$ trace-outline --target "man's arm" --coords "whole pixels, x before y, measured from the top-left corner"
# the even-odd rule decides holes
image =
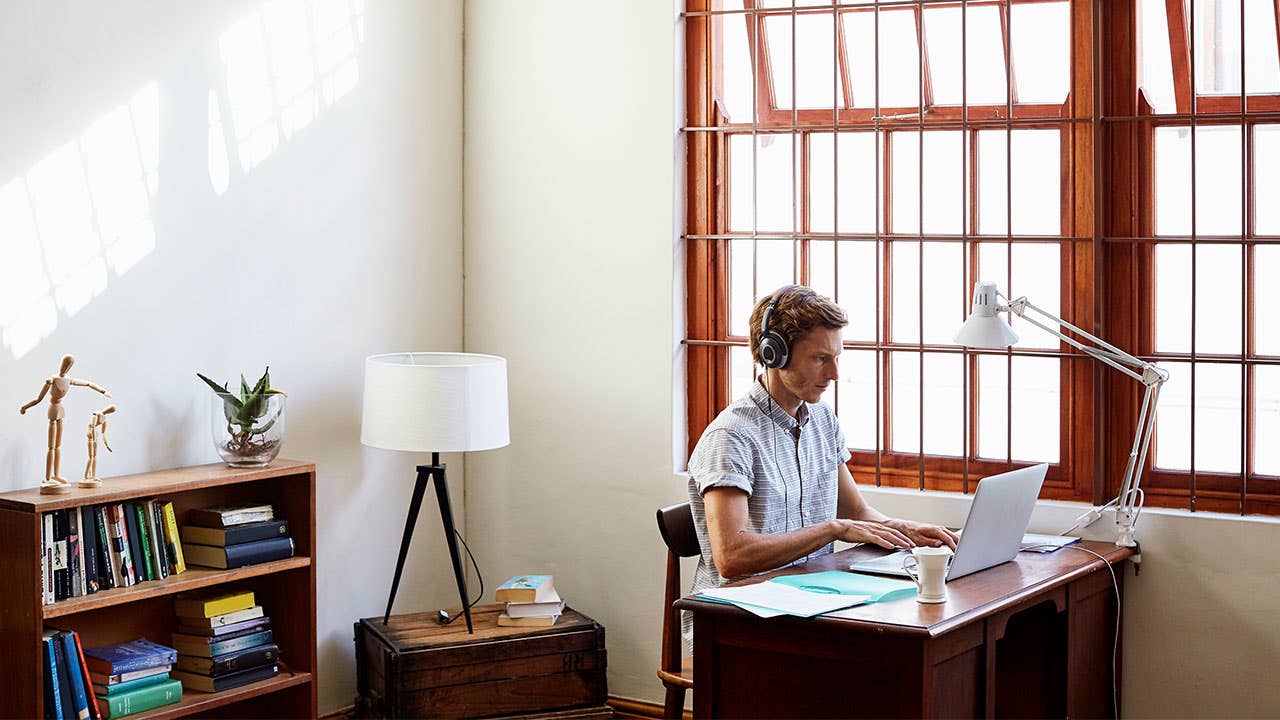
[[[911,540],[910,546],[921,545],[937,547],[945,544],[954,551],[959,536],[944,527],[890,518],[869,505],[862,497],[847,466],[842,462],[839,467],[837,517],[876,523],[895,529]]]
[[[728,487],[711,487],[702,494],[713,558],[720,577],[729,578],[772,570],[795,560],[837,539],[849,542],[869,542],[888,548],[912,546],[911,541],[899,531],[885,524],[847,519],[836,519],[808,526],[786,533],[756,533],[748,530],[748,496],[744,490]]]

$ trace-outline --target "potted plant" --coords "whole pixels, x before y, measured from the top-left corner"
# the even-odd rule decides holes
[[[234,467],[258,467],[267,465],[278,453],[283,440],[285,399],[287,394],[270,386],[269,367],[254,385],[250,387],[242,373],[239,393],[232,393],[225,384],[220,385],[201,373],[196,375],[214,391],[212,407],[212,436],[219,454],[225,462]]]

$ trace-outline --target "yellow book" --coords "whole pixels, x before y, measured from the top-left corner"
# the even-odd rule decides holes
[[[256,605],[253,591],[242,591],[215,595],[193,596],[178,596],[174,602],[175,614],[182,617],[207,618],[253,607]]]
[[[186,570],[186,566],[177,525],[174,508],[172,502],[167,502],[163,504],[164,534],[170,559],[173,566],[171,571],[175,574],[181,573]]]
[[[504,612],[499,615],[497,622],[498,626],[535,627],[554,625],[560,616],[559,614],[543,616],[517,617],[513,618]]]

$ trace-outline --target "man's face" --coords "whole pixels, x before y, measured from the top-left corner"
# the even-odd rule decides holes
[[[837,360],[842,350],[842,329],[818,327],[813,329],[794,344],[787,366],[779,371],[779,376],[787,390],[799,399],[809,403],[819,402],[831,383],[838,379]]]

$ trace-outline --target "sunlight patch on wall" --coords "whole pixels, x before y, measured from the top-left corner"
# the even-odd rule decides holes
[[[22,357],[56,329],[59,311],[71,318],[107,287],[111,275],[121,276],[155,248],[151,201],[158,187],[159,124],[157,87],[152,83],[90,124],[80,136],[59,146],[22,175],[0,186],[0,237],[6,238],[6,262],[0,264],[0,340],[15,358]]]
[[[249,172],[310,123],[323,110],[351,91],[360,80],[356,52],[363,39],[364,0],[274,0],[237,21],[219,37],[218,44],[226,75],[226,87],[233,140],[242,171]],[[211,100],[210,113],[210,178],[219,194],[226,188],[216,144],[224,125]]]

